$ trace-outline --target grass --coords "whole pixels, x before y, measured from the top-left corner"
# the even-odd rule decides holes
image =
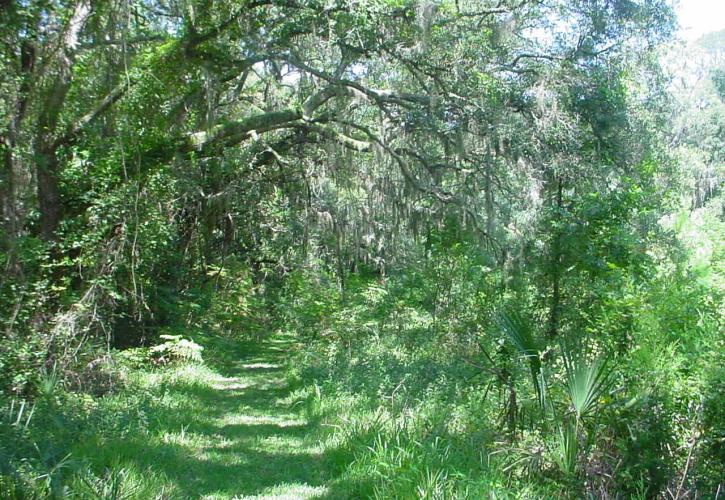
[[[107,445],[122,463],[133,463],[138,469],[150,469],[161,473],[182,497],[218,499],[254,497],[295,498],[311,498],[325,493],[325,475],[320,466],[321,450],[311,437],[309,426],[289,398],[293,388],[286,379],[284,368],[291,339],[278,337],[259,343],[240,343],[217,338],[205,341],[210,365],[206,367],[192,365],[176,370],[167,381],[164,375],[148,378],[146,384],[163,386],[165,404],[159,406],[159,413],[151,416],[151,438],[125,439]]]
[[[130,380],[127,389],[97,400],[95,410],[87,413],[83,424],[72,435],[67,422],[49,430],[45,445],[62,449],[64,458],[61,483],[48,476],[48,488],[35,496],[45,496],[52,486],[51,480],[64,485],[55,488],[55,496],[78,498],[194,498],[217,499],[269,498],[286,499],[320,498],[328,495],[326,484],[334,477],[323,458],[323,446],[315,437],[314,426],[304,417],[303,392],[298,391],[287,375],[286,365],[292,344],[292,338],[280,336],[253,342],[199,336],[193,340],[204,345],[205,364],[188,364],[173,368],[129,372]],[[0,493],[0,498],[24,498],[31,495]],[[47,412],[53,420],[59,417]],[[66,402],[65,409],[74,407]]]

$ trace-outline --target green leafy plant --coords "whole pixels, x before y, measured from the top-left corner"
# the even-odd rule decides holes
[[[550,449],[554,463],[565,477],[570,477],[574,475],[576,471],[577,462],[578,444],[577,436],[575,428],[569,423],[563,423],[558,426],[554,444]]]
[[[578,422],[585,416],[591,413],[602,396],[609,390],[613,383],[613,371],[607,359],[599,358],[588,361],[579,356],[574,355],[565,348],[561,348],[566,372],[565,387]]]
[[[46,398],[52,397],[57,391],[60,381],[59,373],[55,364],[51,370],[44,369],[41,374],[40,380],[38,384],[39,393]]]
[[[152,358],[159,364],[166,364],[174,362],[186,362],[203,363],[202,355],[203,347],[189,339],[185,339],[180,335],[160,335],[160,338],[167,341],[162,344],[152,347],[149,352]]]
[[[129,469],[121,467],[114,467],[106,470],[104,474],[99,477],[89,470],[79,474],[80,484],[76,489],[82,495],[94,498],[99,498],[111,500],[124,500],[142,497],[142,486],[139,480]]]
[[[516,310],[510,309],[506,309],[499,312],[497,322],[502,332],[506,335],[506,339],[514,346],[521,356],[525,358],[529,364],[532,381],[540,405],[543,409],[545,402],[545,393],[543,387],[541,373],[541,354],[543,350],[543,346],[536,337],[529,321],[525,319]]]
[[[497,319],[498,324],[502,332],[507,336],[507,340],[514,346],[521,355],[528,358],[533,357],[538,357],[541,350],[541,346],[535,336],[532,328],[529,322],[523,318],[519,312],[513,309],[505,309],[500,312]]]

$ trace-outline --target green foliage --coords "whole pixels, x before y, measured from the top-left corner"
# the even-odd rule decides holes
[[[514,310],[509,310],[499,313],[498,322],[501,329],[506,335],[508,340],[512,343],[521,355],[526,358],[534,357],[538,358],[542,352],[542,348],[531,326],[530,322],[525,320],[520,313]]]
[[[99,477],[90,470],[79,473],[70,487],[73,495],[82,498],[101,498],[111,500],[128,500],[146,498],[161,497],[154,490],[153,485],[147,476],[131,468],[115,465],[108,469]]]
[[[565,386],[570,400],[571,405],[576,414],[578,421],[593,411],[601,398],[610,390],[613,382],[613,371],[607,359],[598,358],[588,361],[562,348],[562,355],[566,372]]]
[[[0,496],[150,498],[277,494],[297,482],[299,496],[324,494],[331,498],[407,498],[716,496],[723,474],[723,308],[725,293],[723,198],[723,33],[710,34],[688,48],[671,82],[658,47],[674,29],[668,2],[480,2],[395,0],[268,2],[128,2],[4,2],[0,20],[0,183]],[[280,386],[281,365],[289,354],[295,390]],[[296,420],[304,407],[311,424]]]
[[[280,317],[288,321],[292,330],[307,338],[315,338],[321,335],[326,335],[329,323],[340,299],[339,292],[334,286],[335,280],[326,273],[313,275],[301,271],[290,274],[285,280],[284,291],[280,296],[276,306]]]
[[[556,465],[561,473],[567,478],[571,478],[575,476],[578,463],[578,437],[575,427],[567,423],[563,423],[557,427],[557,433],[550,451],[553,456],[553,461]]]
[[[181,335],[165,335],[159,335],[160,339],[167,341],[149,349],[149,353],[154,362],[160,364],[165,364],[177,362],[186,362],[201,363],[203,362],[201,354],[204,348],[198,344],[191,340],[183,338]]]
[[[209,305],[201,315],[198,311],[192,316],[199,317],[203,326],[215,331],[229,335],[239,335],[242,331],[246,335],[261,337],[265,332],[266,325],[264,320],[266,316],[264,297],[261,296],[263,289],[254,285],[252,281],[252,273],[244,266],[231,259],[222,266],[208,266],[207,275],[210,280]]]
[[[536,337],[530,322],[526,320],[515,310],[506,310],[498,314],[498,322],[499,326],[506,336],[509,341],[513,344],[521,356],[526,360],[530,367],[532,381],[540,406],[543,408],[545,404],[545,389],[542,385],[541,370],[541,356],[544,350]]]

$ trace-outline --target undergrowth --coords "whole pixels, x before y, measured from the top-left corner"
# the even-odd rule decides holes
[[[119,380],[114,391],[98,396],[70,391],[63,387],[52,373],[47,373],[41,378],[39,395],[31,401],[3,397],[0,404],[0,497],[11,499],[38,498],[88,498],[129,499],[176,498],[179,492],[171,480],[155,467],[137,465],[136,458],[148,452],[161,437],[158,430],[170,425],[169,417],[176,412],[180,431],[184,420],[190,418],[198,401],[183,397],[182,389],[203,389],[209,386],[217,375],[203,364],[186,362],[160,366],[142,349],[113,354],[113,361]]]
[[[474,252],[424,262],[416,271],[350,280],[343,302],[332,287],[322,288],[319,280],[301,275],[289,280],[286,300],[279,300],[286,326],[299,334],[304,343],[292,364],[294,377],[310,382],[304,395],[309,419],[317,424],[330,467],[340,472],[332,487],[337,498],[633,498],[715,496],[723,476],[723,430],[721,417],[723,354],[717,293],[687,277],[688,267],[664,267],[644,285],[612,278],[593,284],[619,303],[609,307],[627,309],[634,319],[627,329],[629,349],[617,349],[621,334],[606,331],[613,318],[590,307],[586,319],[568,316],[558,339],[552,341],[536,318],[536,305],[523,294],[494,294],[496,277],[477,265]],[[450,281],[441,281],[440,266]]]

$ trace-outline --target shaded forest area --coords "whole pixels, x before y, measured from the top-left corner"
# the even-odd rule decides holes
[[[691,44],[674,41],[676,18],[665,0],[5,0],[0,2],[0,206],[0,498],[236,498],[240,495],[293,498],[722,498],[725,473],[725,245],[725,32],[712,33]]]

